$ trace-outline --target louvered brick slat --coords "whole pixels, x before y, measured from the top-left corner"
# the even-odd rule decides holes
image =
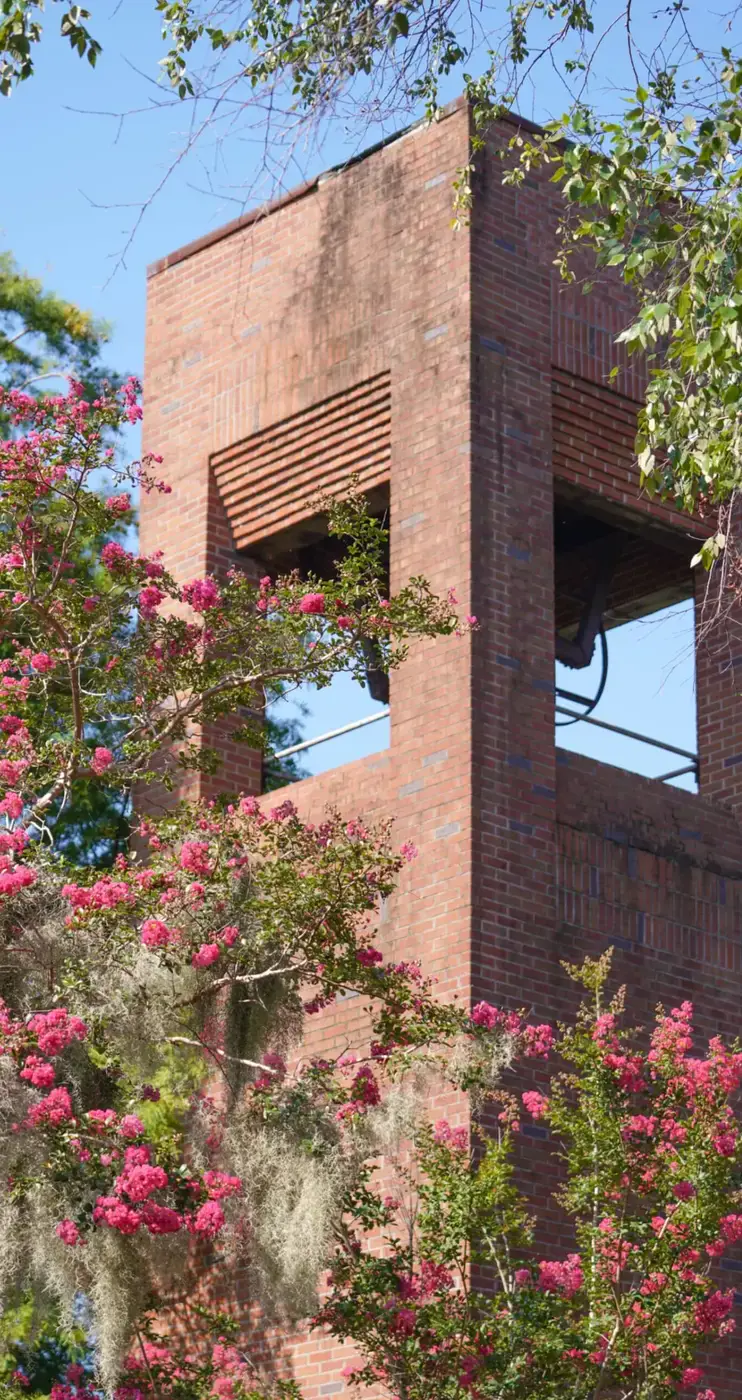
[[[256,459],[270,454],[279,442],[288,445],[295,441],[310,441],[314,435],[329,431],[334,422],[345,422],[352,418],[361,418],[377,408],[380,400],[389,407],[389,374],[383,373],[348,390],[335,395],[264,430],[215,454],[213,459],[229,477],[239,468],[247,442],[254,448]]]
[[[212,466],[238,549],[245,549],[311,516],[311,499],[319,489],[339,495],[355,475],[361,488],[367,491],[389,481],[391,413],[390,377],[387,371],[248,438],[211,458]]]

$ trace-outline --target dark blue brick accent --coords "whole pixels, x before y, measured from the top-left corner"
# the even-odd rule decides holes
[[[541,1140],[545,1140],[549,1137],[549,1133],[547,1129],[537,1124],[526,1123],[521,1125],[521,1132],[524,1136]]]
[[[507,757],[508,766],[526,770],[531,770],[532,766],[532,761],[524,755],[512,754]]]
[[[604,832],[605,839],[614,841],[621,844],[626,844],[628,839],[626,832],[617,828],[606,828]]]

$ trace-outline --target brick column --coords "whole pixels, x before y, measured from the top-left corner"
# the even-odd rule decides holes
[[[551,450],[550,200],[545,186],[532,180],[518,190],[501,187],[501,163],[492,147],[486,153],[475,200],[472,228],[472,354],[474,382],[472,408],[473,527],[472,540],[474,612],[482,619],[475,641],[473,693],[474,832],[473,975],[476,993],[514,1006],[529,1004],[552,1015],[555,1009],[551,973],[554,958],[556,793],[554,715],[553,492]]]
[[[742,817],[742,608],[732,602],[721,586],[722,574],[715,580],[716,568],[710,576],[700,569],[696,583],[696,675],[697,715],[700,791],[701,795],[732,810],[738,818]]]

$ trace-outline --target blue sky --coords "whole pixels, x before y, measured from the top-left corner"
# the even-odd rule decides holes
[[[94,30],[105,50],[94,72],[77,60],[52,32],[56,7],[47,12],[49,35],[41,47],[36,77],[0,105],[0,143],[14,158],[6,161],[6,191],[0,216],[0,247],[10,248],[24,267],[54,288],[113,324],[109,358],[118,368],[138,372],[142,367],[146,264],[276,192],[277,169],[265,172],[258,132],[243,131],[218,143],[208,135],[171,171],[188,138],[189,109],[170,100],[166,89],[158,85],[159,25],[150,0],[110,0],[94,4]],[[691,614],[685,605],[661,617],[630,625],[610,634],[611,674],[599,713],[603,719],[695,749]],[[577,724],[560,732],[561,744],[648,774],[660,774],[677,765],[657,752]],[[367,694],[343,677],[328,691],[308,696],[311,713],[304,723],[307,735],[323,732],[375,709]],[[337,123],[320,148],[305,148],[281,175],[284,187],[355,152],[360,138]],[[323,746],[307,755],[306,766],[312,772],[387,745],[388,725],[383,721],[347,739]],[[520,104],[526,115],[540,119],[561,111],[564,96],[556,78],[543,68],[538,83]],[[622,75],[614,70],[615,49],[609,56],[602,80],[606,105]],[[568,675],[560,683],[589,692],[591,677]],[[363,146],[379,135],[374,129],[364,132]],[[130,233],[144,205],[133,241]]]

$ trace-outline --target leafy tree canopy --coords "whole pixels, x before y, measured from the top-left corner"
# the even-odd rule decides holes
[[[69,373],[85,385],[86,390],[95,394],[105,379],[115,387],[122,377],[102,364],[101,354],[110,333],[106,325],[72,303],[43,287],[42,283],[22,269],[9,251],[1,251],[0,256],[0,385],[7,389],[18,389],[38,394],[49,390],[51,381]],[[7,432],[9,425],[7,410],[0,409],[0,432]]]
[[[568,276],[572,252],[583,246],[630,284],[636,297],[636,319],[623,332],[628,351],[649,357],[650,380],[636,448],[647,487],[708,518],[710,535],[698,558],[709,567],[725,548],[734,579],[742,576],[733,539],[733,505],[742,475],[740,424],[742,320],[742,217],[740,207],[742,136],[740,4],[715,17],[697,0],[670,4],[650,13],[628,0],[503,0],[486,11],[466,0],[441,6],[429,0],[309,0],[250,0],[242,6],[230,0],[154,0],[163,22],[163,74],[180,98],[218,105],[229,94],[229,109],[261,102],[270,88],[272,111],[282,103],[295,125],[353,111],[359,125],[421,111],[435,116],[443,83],[459,82],[472,102],[477,128],[471,162],[482,134],[499,113],[515,109],[548,68],[556,73],[564,91],[564,112],[539,141],[515,139],[505,178],[518,179],[535,161],[548,162],[571,210],[561,228],[561,266]],[[43,9],[37,0],[2,0],[0,7],[0,86],[6,91],[32,74]],[[93,63],[99,50],[89,12],[73,5],[62,12],[61,27],[75,50]],[[470,195],[469,168],[457,179],[458,202],[465,206]]]

